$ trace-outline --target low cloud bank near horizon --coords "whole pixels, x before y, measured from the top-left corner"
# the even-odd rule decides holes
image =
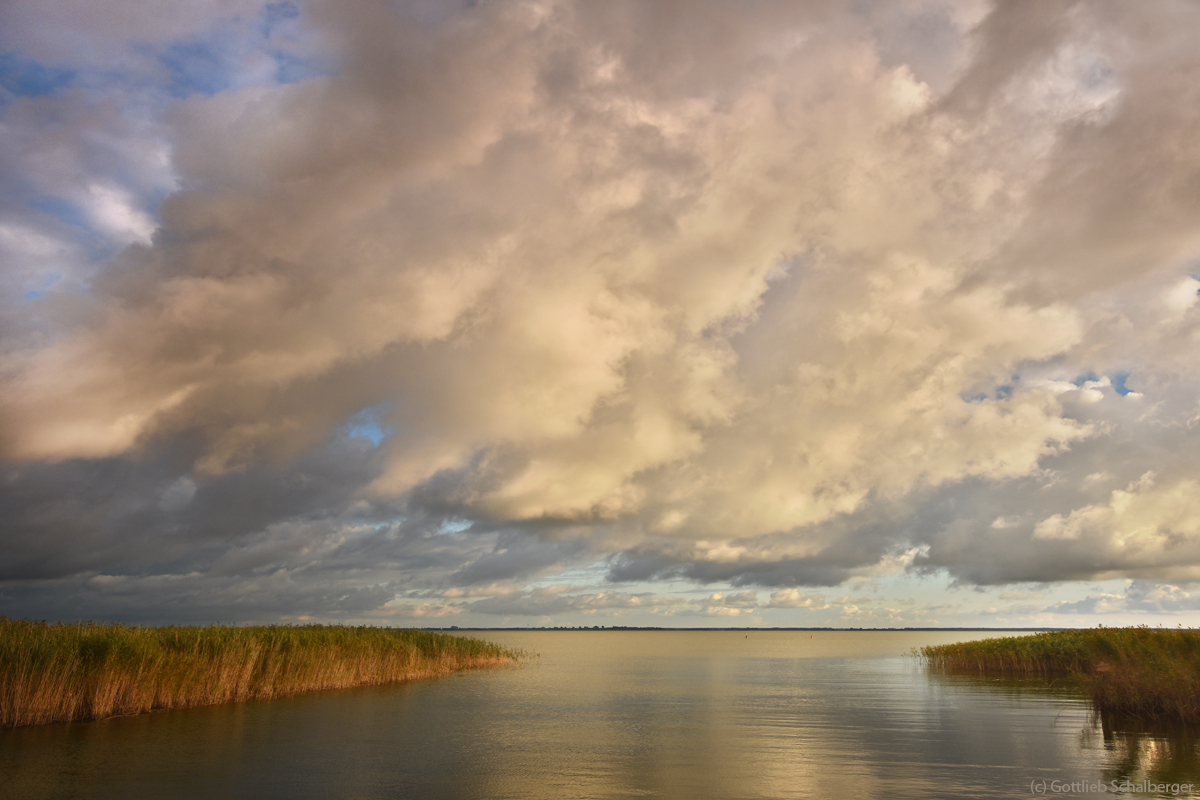
[[[1190,3],[749,3],[413,2],[205,3],[146,16],[138,3],[109,4],[103,21],[89,5],[15,0],[0,11],[0,336],[0,606],[71,617],[80,604],[135,618],[437,619],[466,613],[521,618],[632,613],[726,618],[853,606],[836,587],[903,575],[966,587],[1078,583],[1079,598],[1019,606],[1029,613],[1187,613],[1200,568],[1200,166],[1200,10]],[[726,590],[677,597],[655,588],[669,583]],[[1089,584],[1131,581],[1118,602]]]

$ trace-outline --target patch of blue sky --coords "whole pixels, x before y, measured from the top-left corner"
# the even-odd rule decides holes
[[[72,70],[46,65],[11,52],[0,54],[0,86],[15,96],[38,97],[50,95],[62,88],[71,84],[76,79],[76,73]]]
[[[377,423],[372,421],[350,424],[347,429],[348,435],[353,437],[369,439],[376,448],[388,437],[388,432]]]
[[[195,94],[211,95],[237,87],[236,71],[221,48],[206,41],[194,40],[187,42],[178,42],[169,46],[158,58],[169,71],[170,78],[169,93],[174,97],[182,99]]]
[[[90,230],[90,226],[83,210],[76,204],[59,197],[51,195],[40,195],[26,201],[26,205],[73,227]]]
[[[271,53],[276,63],[275,81],[280,84],[295,83],[304,80],[317,77],[326,77],[333,74],[332,70],[318,59],[302,57],[290,52],[279,50]]]
[[[1129,372],[1115,373],[1110,376],[1110,381],[1113,388],[1119,395],[1124,396],[1134,391],[1127,386],[1127,382],[1132,373]]]
[[[276,28],[290,20],[297,19],[300,15],[300,10],[297,4],[288,0],[284,0],[280,2],[269,3],[263,8],[261,29],[264,37],[268,39]]]
[[[301,14],[294,3],[284,2],[267,5],[257,27],[248,29],[228,26],[210,31],[204,35],[173,43],[156,56],[167,69],[169,76],[167,92],[173,97],[182,99],[197,94],[209,96],[256,82],[266,77],[255,68],[246,71],[247,64],[254,63],[256,58],[246,58],[255,51],[272,59],[276,67],[269,78],[280,84],[292,83],[309,78],[332,74],[331,66],[298,45],[293,21]]]
[[[986,392],[979,392],[972,394],[965,394],[960,397],[964,402],[976,404],[992,400],[1002,401],[1011,397],[1013,390],[1013,386],[1009,384],[1001,384],[994,389],[990,394]]]
[[[382,415],[386,410],[387,404],[383,403],[363,409],[350,417],[343,427],[343,431],[350,437],[365,438],[372,442],[373,446],[377,447],[394,433],[394,428],[385,425],[382,420]]]
[[[474,523],[469,520],[458,518],[449,518],[441,522],[436,532],[440,534],[446,534],[459,533],[472,527]]]
[[[278,84],[289,84],[316,77],[325,77],[333,74],[332,65],[326,63],[309,48],[303,46],[304,33],[300,24],[301,10],[295,2],[285,1],[266,4],[261,15],[260,32],[266,43],[263,48],[274,59],[276,66],[274,78]]]
[[[177,177],[176,182],[170,186],[163,185],[143,191],[138,195],[147,214],[153,219],[157,226],[161,226],[161,220],[158,211],[161,204],[165,199],[180,189]]]
[[[122,247],[125,243],[112,240],[109,236],[94,227],[80,204],[52,195],[39,195],[32,197],[13,197],[15,201],[21,203],[28,208],[36,210],[74,229],[71,238],[74,244],[79,247],[91,261],[96,262],[110,257]]]
[[[48,290],[61,280],[62,276],[57,273],[50,273],[44,276],[39,288],[31,289],[24,292],[23,297],[26,301],[32,301],[43,297]]]

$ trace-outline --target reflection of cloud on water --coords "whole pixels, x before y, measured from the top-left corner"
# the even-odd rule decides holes
[[[1095,726],[1081,734],[1081,746],[1085,749],[1101,747],[1114,762],[1103,770],[1105,782],[1141,782],[1148,781],[1159,784],[1191,783],[1194,791],[1200,787],[1200,728],[1159,722],[1132,720],[1106,714],[1100,716],[1097,724],[1100,729],[1098,738]]]
[[[1141,720],[1095,712],[1085,691],[1068,678],[1048,679],[1037,677],[956,675],[928,672],[928,681],[938,692],[947,692],[963,701],[992,698],[1020,704],[1049,704],[1058,706],[1063,710],[1053,724],[1069,725],[1080,721],[1077,714],[1084,709],[1090,710],[1078,736],[1079,749],[1098,769],[1098,775],[1087,779],[1101,781],[1111,788],[1113,783],[1191,784],[1200,788],[1200,727],[1163,721]],[[1085,775],[1071,775],[1070,780],[1082,780]]]

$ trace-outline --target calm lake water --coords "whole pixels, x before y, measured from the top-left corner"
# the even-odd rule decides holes
[[[1133,730],[1130,724],[1096,722],[1083,699],[1061,686],[930,676],[906,653],[918,646],[999,635],[995,632],[601,631],[504,631],[471,634],[541,654],[523,668],[467,673],[419,683],[327,692],[288,699],[167,712],[88,723],[0,731],[0,798],[281,798],[681,798],[910,798],[1031,797],[1031,787],[1057,797],[1110,797],[1123,781],[1200,785],[1197,730]],[[1126,791],[1123,796],[1173,796],[1168,792]]]

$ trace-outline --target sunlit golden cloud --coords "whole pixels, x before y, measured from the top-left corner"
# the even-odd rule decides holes
[[[635,591],[597,587],[588,600],[532,594],[522,581],[602,562],[611,581],[727,582],[703,614],[832,608],[806,587],[934,572],[974,585],[1100,579],[1196,580],[1200,572],[1200,524],[1195,511],[1200,276],[1197,13],[1191,4],[803,4],[496,2],[208,3],[149,18],[119,7],[102,23],[85,5],[55,23],[35,0],[19,0],[2,13],[14,76],[5,85],[0,178],[8,189],[0,229],[7,267],[0,360],[0,441],[13,534],[0,570],[8,579],[183,569],[222,580],[295,581],[322,570],[329,613],[353,596],[413,617],[461,614],[471,601],[530,614],[678,607]],[[401,603],[402,585],[442,593],[440,602]],[[768,586],[770,602],[730,600]]]

